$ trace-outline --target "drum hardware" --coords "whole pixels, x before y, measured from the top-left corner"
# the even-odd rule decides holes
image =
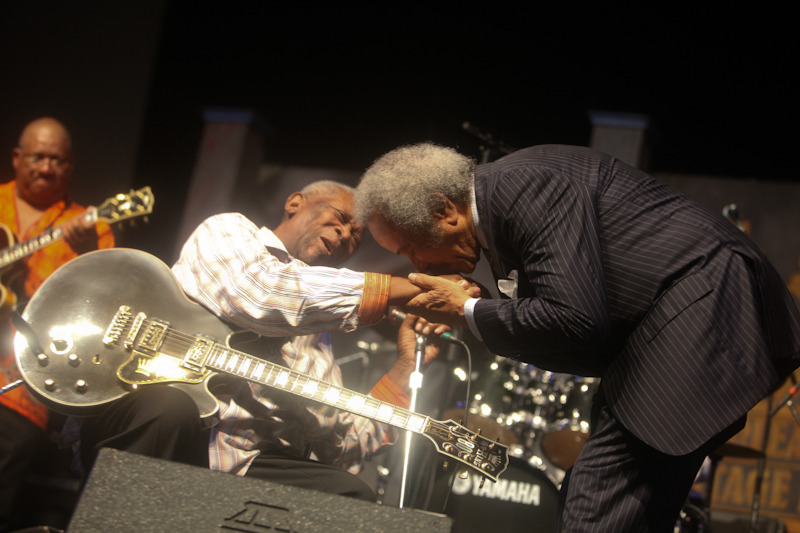
[[[562,470],[566,471],[574,464],[588,436],[590,429],[591,408],[593,397],[599,387],[600,379],[575,375],[555,374],[552,379],[552,390],[549,397],[553,399],[546,428],[541,441],[541,451],[552,463]]]
[[[509,454],[529,462],[530,466],[543,473],[556,487],[560,486],[567,469],[573,465],[588,436],[589,430],[592,399],[599,386],[600,379],[552,372],[524,363],[496,356],[477,369],[474,391],[465,409],[452,409],[445,411],[443,418],[461,422],[466,416],[468,428],[491,438],[497,438],[509,447]]]
[[[767,396],[767,415],[765,419],[764,430],[762,440],[762,449],[766,450],[768,446],[772,417],[785,405],[790,411],[797,423],[800,424],[800,418],[793,404],[793,399],[798,390],[798,383],[795,377],[794,373],[789,375],[792,385],[784,396],[777,404],[773,406],[773,395]],[[751,512],[751,518],[750,533],[757,532],[760,507],[760,501],[761,493],[766,467],[766,455],[762,453],[758,460],[758,465],[756,471],[755,487]],[[710,500],[708,504],[710,508]]]

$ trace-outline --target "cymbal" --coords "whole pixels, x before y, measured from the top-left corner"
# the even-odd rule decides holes
[[[715,450],[711,455],[716,458],[727,457],[751,459],[758,459],[766,457],[763,451],[729,442],[727,442]]]

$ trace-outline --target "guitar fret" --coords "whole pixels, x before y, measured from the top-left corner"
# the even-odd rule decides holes
[[[241,375],[245,375],[250,366],[251,362],[250,358],[245,358],[239,367],[238,372]]]
[[[233,372],[233,371],[236,366],[236,365],[238,358],[238,354],[236,353],[232,353],[230,358],[225,368],[226,371]]]
[[[378,409],[376,415],[375,415],[377,419],[387,423],[391,420],[395,412],[395,408],[389,404],[382,403]]]
[[[214,364],[216,367],[221,369],[224,368],[224,364],[227,358],[228,353],[227,350],[221,349]]]
[[[278,387],[285,388],[285,386],[288,381],[290,375],[288,371],[282,370],[277,376],[273,385]]]
[[[406,428],[414,431],[421,432],[425,421],[425,417],[411,413],[411,414],[408,420]]]
[[[380,406],[380,402],[370,397],[365,398],[366,401],[364,406],[363,406],[361,414],[369,418],[374,418],[375,414]]]
[[[295,376],[294,382],[290,390],[294,392],[297,388],[301,375],[299,374],[294,374]]]
[[[318,386],[318,381],[309,379],[304,385],[301,394],[312,398],[317,390]]]
[[[395,410],[390,421],[388,423],[397,427],[406,428],[406,424],[408,420],[408,416],[398,410]]]
[[[259,379],[260,377],[263,373],[266,367],[265,363],[263,362],[258,362],[255,367],[254,367],[250,377],[254,379]]]
[[[342,390],[336,387],[330,386],[323,396],[323,402],[331,405],[335,406],[339,398]]]
[[[365,405],[366,399],[359,395],[354,395],[347,401],[347,409],[358,414],[360,414]]]
[[[335,406],[341,409],[345,409],[349,402],[352,397],[352,393],[348,390],[342,389],[340,393],[338,402]]]

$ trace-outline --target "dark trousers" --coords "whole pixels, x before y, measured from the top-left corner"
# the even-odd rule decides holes
[[[363,480],[343,469],[302,458],[260,454],[254,461],[248,470],[245,476],[298,487],[362,499],[367,501],[376,502],[375,494]]]
[[[81,429],[81,458],[84,468],[88,473],[101,447],[107,447],[147,456],[199,466],[208,467],[208,432],[203,429],[196,404],[186,393],[168,386],[155,385],[127,395],[111,404],[98,416],[86,419]]]
[[[88,473],[101,447],[108,447],[148,456],[199,466],[208,467],[208,455],[209,435],[201,426],[198,411],[193,400],[186,393],[174,388],[160,385],[149,387],[128,395],[115,402],[99,415],[86,420],[81,430],[81,449],[82,463]],[[359,478],[342,469],[302,458],[279,455],[259,455],[249,469],[246,476],[299,487],[375,501],[375,496],[368,486]]]
[[[705,457],[716,449],[744,427],[745,417],[739,420],[696,451],[682,456],[673,456],[660,452],[637,439],[614,418],[607,405],[601,404],[595,412],[591,435],[584,446],[576,463],[566,476],[561,489],[562,508],[559,531],[570,532],[672,532],[692,485]]]
[[[15,515],[15,501],[17,493],[34,460],[36,452],[44,436],[44,432],[27,418],[4,406],[0,406],[0,531],[4,531],[16,529],[16,523],[21,518]]]

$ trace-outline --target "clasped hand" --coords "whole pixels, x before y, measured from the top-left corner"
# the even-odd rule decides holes
[[[455,274],[440,276],[434,276],[418,273],[411,273],[408,278],[412,283],[424,291],[403,305],[403,309],[437,323],[466,326],[466,320],[464,314],[464,304],[468,299],[481,297],[481,288],[478,284],[459,275]]]

